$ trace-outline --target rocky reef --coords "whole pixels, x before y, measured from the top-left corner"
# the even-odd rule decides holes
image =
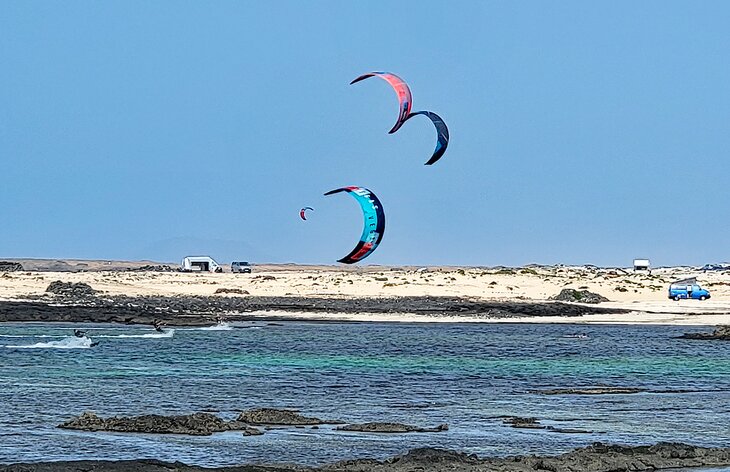
[[[686,333],[678,338],[684,339],[707,340],[721,340],[730,341],[730,325],[723,325],[716,327],[712,333]]]
[[[523,429],[539,429],[557,433],[584,434],[592,433],[592,431],[583,430],[574,428],[563,428],[546,425],[541,424],[539,419],[531,417],[526,418],[511,416],[503,419],[503,423],[514,428]]]
[[[461,472],[531,472],[540,471],[587,472],[644,471],[698,467],[730,467],[730,448],[707,448],[678,443],[660,443],[649,446],[626,446],[595,443],[593,445],[556,456],[541,456],[533,455],[498,458],[481,458],[477,456],[443,449],[426,448],[414,449],[404,454],[382,461],[371,459],[346,460],[316,468],[296,465],[266,466],[246,465],[221,468],[206,468],[178,463],[171,463],[154,460],[49,462],[40,463],[0,465],[0,472],[79,472],[83,471],[106,472],[136,471],[141,472],[414,472],[436,472],[440,471]]]
[[[248,424],[255,425],[299,426],[309,426],[327,424],[341,424],[341,421],[331,420],[324,420],[317,418],[303,416],[296,410],[265,408],[258,408],[245,411],[238,416],[237,421]]]
[[[260,316],[253,317],[247,312],[302,312],[319,314],[318,319],[325,321],[340,313],[407,313],[432,316],[465,316],[487,319],[501,319],[543,316],[562,316],[577,317],[589,314],[628,313],[628,310],[597,307],[560,302],[494,301],[485,301],[454,297],[398,297],[376,298],[289,297],[239,296],[148,296],[133,297],[110,295],[99,296],[95,290],[86,284],[54,282],[48,287],[49,294],[10,301],[0,300],[0,322],[52,321],[140,324],[149,324],[155,319],[159,319],[169,326],[209,325],[211,315],[224,314],[228,321],[266,320],[273,321],[286,318],[272,314],[269,318]]]
[[[378,433],[410,433],[415,432],[419,433],[448,431],[448,424],[441,424],[432,428],[424,428],[400,423],[380,422],[368,422],[370,423],[354,424],[350,424],[338,427],[335,429],[340,431]]]
[[[90,431],[130,432],[137,433],[168,434],[179,434],[201,436],[211,435],[216,432],[231,431],[241,431],[246,435],[259,435],[263,433],[259,430],[239,421],[226,421],[212,414],[206,413],[196,413],[188,415],[165,416],[155,414],[130,417],[120,417],[102,418],[91,412],[84,412],[83,414],[68,421],[58,426],[58,428]]]

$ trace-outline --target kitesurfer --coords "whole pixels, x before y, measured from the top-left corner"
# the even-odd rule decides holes
[[[162,322],[160,320],[154,319],[152,323],[154,329],[158,332],[163,332],[162,326]]]

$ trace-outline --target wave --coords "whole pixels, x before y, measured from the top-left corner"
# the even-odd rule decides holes
[[[62,338],[66,336],[58,335],[36,335],[28,334],[26,335],[0,335],[0,337],[11,338]]]
[[[81,338],[73,337],[67,337],[58,341],[42,342],[30,345],[6,345],[5,348],[26,349],[49,349],[47,348],[56,349],[87,349],[92,347],[92,343],[91,339],[85,337]]]
[[[226,322],[222,322],[215,325],[210,326],[206,327],[198,328],[199,330],[210,331],[225,331],[232,330],[233,328],[230,324]]]
[[[95,338],[172,338],[174,334],[175,330],[173,329],[169,329],[162,332],[157,332],[142,334],[136,334],[104,335],[94,335]]]

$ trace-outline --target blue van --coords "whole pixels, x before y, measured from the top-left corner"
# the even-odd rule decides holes
[[[672,283],[669,288],[668,298],[677,301],[684,299],[694,299],[702,301],[711,298],[710,292],[698,285],[695,279],[685,279],[687,280],[682,280]]]

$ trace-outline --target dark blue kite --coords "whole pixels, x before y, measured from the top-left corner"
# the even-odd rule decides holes
[[[442,157],[446,150],[449,142],[449,132],[447,126],[440,116],[433,112],[427,111],[417,111],[409,114],[405,121],[417,115],[425,115],[432,121],[437,131],[437,140],[436,147],[430,159],[424,165],[432,165]]]

